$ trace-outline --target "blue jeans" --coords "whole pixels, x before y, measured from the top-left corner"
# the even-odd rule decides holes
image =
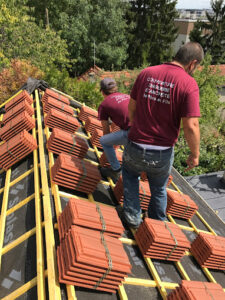
[[[115,153],[115,149],[112,147],[115,145],[126,145],[127,141],[128,131],[123,130],[119,130],[121,131],[114,132],[104,135],[100,138],[100,142],[102,146],[107,158],[109,163],[110,163],[111,167],[113,170],[117,170],[121,168],[120,163],[117,158]]]
[[[166,150],[146,150],[129,141],[126,145],[123,157],[122,171],[124,190],[124,206],[123,204],[125,218],[133,225],[138,225],[142,222],[141,217],[141,211],[139,197],[139,177],[141,172],[146,172],[148,178],[151,194],[151,198],[148,210],[148,216],[154,219],[163,220],[166,218],[167,196],[166,187],[173,163],[174,157],[174,151],[173,147]]]

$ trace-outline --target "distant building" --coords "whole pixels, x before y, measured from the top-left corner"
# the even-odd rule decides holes
[[[203,9],[199,10],[193,9],[178,9],[179,17],[181,19],[191,19],[193,20],[204,19],[208,18],[206,16],[207,12],[210,15],[214,14],[212,13],[214,12],[210,9]]]
[[[173,44],[174,53],[176,53],[178,49],[179,49],[181,45],[186,43],[190,41],[189,36],[194,27],[194,25],[197,20],[185,19],[174,19],[175,25],[178,29],[178,35],[174,43]]]

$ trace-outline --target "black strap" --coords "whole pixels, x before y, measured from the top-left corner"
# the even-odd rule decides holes
[[[107,244],[105,240],[103,232],[100,232],[101,237],[101,241],[105,249],[105,251],[108,261],[108,268],[104,274],[102,276],[96,283],[94,287],[94,289],[97,289],[101,283],[111,271],[113,267],[112,260],[111,256],[108,249]]]
[[[70,154],[73,152],[73,151],[76,145],[76,142],[75,135],[71,134],[73,140],[73,144],[69,152],[67,153]]]
[[[178,244],[177,240],[173,233],[166,222],[164,221],[166,228],[169,230],[170,234],[174,240],[175,244],[175,245],[168,255],[167,254],[166,259],[168,259],[172,254],[176,248],[177,248]]]
[[[80,179],[75,188],[76,189],[80,187],[83,181],[86,177],[87,175],[87,171],[85,167],[84,161],[82,159],[81,162],[83,169],[83,173]]]

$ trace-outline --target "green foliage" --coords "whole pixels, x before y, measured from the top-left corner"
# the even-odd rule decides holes
[[[73,98],[79,101],[80,102],[84,103],[88,106],[93,107],[91,108],[97,109],[99,105],[103,100],[103,97],[99,89],[99,82],[95,82],[79,81],[75,80],[72,93]]]
[[[207,54],[202,64],[201,69],[197,70],[194,75],[199,87],[200,93],[200,101],[201,115],[200,122],[201,124],[208,123],[214,123],[216,126],[220,121],[218,114],[218,108],[224,105],[219,101],[218,87],[224,84],[225,80],[225,77],[220,75],[220,70],[216,67],[212,68],[211,63],[212,57],[208,54]]]
[[[70,55],[70,59],[74,59],[70,73],[75,77],[94,65],[94,50],[95,52],[95,62],[99,67],[103,67],[109,70],[113,68],[117,69],[121,67],[125,61],[127,55],[126,52],[127,47],[126,36],[126,26],[124,6],[123,2],[119,0],[101,1],[103,0],[64,0],[59,2],[49,1],[38,1],[28,0],[29,5],[34,7],[32,14],[36,19],[38,24],[41,19],[45,24],[45,9],[48,8],[49,13],[50,27],[61,33],[61,37],[67,41],[68,49]]]
[[[182,175],[187,176],[219,171],[220,170],[224,170],[225,166],[225,122],[221,122],[221,117],[218,112],[219,108],[224,107],[224,104],[219,101],[218,86],[225,82],[225,78],[219,75],[219,71],[215,68],[210,67],[211,59],[211,55],[206,55],[201,68],[195,72],[195,78],[198,83],[200,91],[200,108],[201,112],[200,125],[201,138],[200,145],[200,157],[199,166],[187,172],[183,172],[187,166],[186,161],[189,154],[189,149],[185,141],[183,131],[182,129],[177,143],[175,147],[175,157],[174,166]]]
[[[39,79],[43,78],[43,73],[41,70],[34,66],[29,62],[25,60],[18,60],[14,59],[16,60],[12,60],[8,67],[3,69],[0,73],[0,103],[2,103],[10,97],[27,81],[28,77],[31,77]]]
[[[175,41],[177,34],[177,29],[174,23],[174,18],[178,17],[175,7],[177,1],[165,0],[136,0],[131,2],[131,8],[127,15],[128,23],[130,26],[128,27],[129,33],[129,45],[128,52],[129,54],[127,64],[129,68],[138,67],[145,65],[156,65],[171,59],[172,55],[171,43]]]
[[[212,57],[212,64],[221,64],[225,63],[225,7],[224,0],[216,0],[211,2],[212,9],[214,15],[206,14],[207,18],[207,22],[200,21],[196,22],[193,30],[190,34],[191,41],[199,42],[202,46],[205,52],[209,52]]]
[[[4,68],[10,60],[16,58],[29,60],[44,71],[48,72],[48,69],[54,64],[61,68],[68,65],[67,50],[66,42],[62,40],[58,34],[52,30],[48,29],[44,29],[38,26],[26,14],[27,10],[24,6],[18,7],[15,11],[15,7],[10,5],[14,1],[10,1],[3,5],[2,6],[2,11],[0,19],[0,27],[1,37],[0,52],[5,59],[6,60],[0,62],[0,68]],[[23,0],[18,2],[23,3]]]

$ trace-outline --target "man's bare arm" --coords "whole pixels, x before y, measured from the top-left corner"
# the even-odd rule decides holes
[[[191,152],[187,160],[187,162],[188,168],[184,171],[187,171],[193,168],[199,164],[199,160],[200,150],[199,152],[200,144],[200,137],[199,122],[197,117],[191,117],[189,118],[182,118],[184,134],[186,140]]]
[[[102,120],[101,122],[103,130],[103,135],[110,133],[110,126],[108,121],[106,120]]]
[[[129,119],[131,124],[133,123],[134,117],[136,110],[136,101],[134,99],[130,98],[129,105],[128,104]]]

